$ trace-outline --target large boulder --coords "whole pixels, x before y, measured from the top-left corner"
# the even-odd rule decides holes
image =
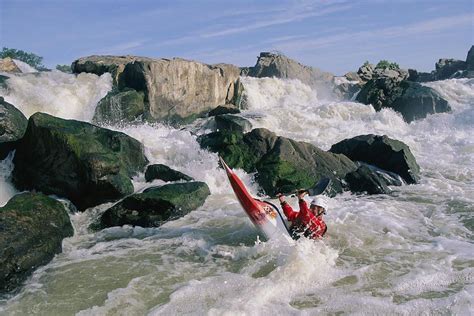
[[[399,176],[368,164],[363,163],[359,163],[360,165],[357,170],[349,173],[345,176],[344,181],[349,191],[356,193],[379,194],[387,194],[393,191],[388,187],[391,185],[399,186],[403,184]]]
[[[164,185],[160,187],[154,187],[146,189],[143,193],[135,194],[127,197],[123,200],[104,212],[100,218],[100,222],[91,228],[98,229],[115,226],[130,225],[146,227],[156,227],[161,225],[165,222],[185,215],[191,211],[203,205],[206,199],[210,194],[208,186],[202,182],[189,182],[185,183],[177,183]]]
[[[0,59],[0,72],[11,73],[20,73],[22,72],[20,68],[16,65],[13,59],[9,57],[5,57],[7,58]]]
[[[424,118],[429,114],[447,112],[451,110],[447,102],[434,90],[428,87],[423,86],[418,83],[406,80],[409,76],[409,72],[401,69],[391,69],[387,68],[379,69],[376,68],[373,73],[373,78],[366,83],[357,96],[356,100],[365,104],[371,104],[377,112],[384,108],[391,108],[400,113],[408,123],[416,119]]]
[[[170,168],[168,166],[161,164],[154,164],[148,166],[145,173],[145,178],[148,183],[156,179],[162,180],[166,182],[183,180],[186,181],[192,181],[193,178],[185,174]]]
[[[83,210],[89,207],[118,199],[133,192],[133,187],[130,177],[141,171],[148,162],[143,152],[143,147],[140,142],[122,133],[98,127],[88,123],[72,120],[66,120],[42,113],[36,113],[30,117],[24,137],[18,142],[17,149],[14,159],[13,181],[17,188],[21,190],[35,189],[47,194],[54,194],[65,197],[72,201],[79,210]]]
[[[280,137],[268,130],[260,128],[245,134],[239,132],[223,131],[201,136],[197,139],[203,147],[218,153],[226,161],[228,165],[234,168],[241,168],[248,172],[258,172],[256,179],[266,194],[274,196],[278,192],[289,193],[301,188],[310,188],[322,178],[331,178],[334,186],[333,192],[342,192],[341,180],[349,172],[356,170],[356,165],[345,156],[324,151],[309,143],[295,141],[284,137]]]
[[[118,89],[113,89],[99,102],[95,110],[93,121],[95,123],[109,123],[132,122],[144,116],[146,111],[144,97],[144,93],[131,89],[127,89],[123,91],[119,91]]]
[[[381,136],[370,134],[357,136],[353,138],[344,140],[335,144],[331,147],[330,152],[343,154],[354,161],[359,161],[367,163],[388,171],[394,172],[402,177],[409,184],[417,183],[419,179],[419,174],[420,170],[415,158],[407,145],[400,141],[390,138],[385,135]]]
[[[230,106],[225,106],[221,105],[211,110],[208,114],[209,117],[225,114],[237,114],[241,112],[240,109]]]
[[[374,65],[367,62],[366,62],[358,69],[357,74],[361,81],[366,82],[372,79],[372,76],[375,68]]]
[[[79,59],[73,63],[73,72],[90,72],[98,74],[105,72],[112,72],[115,81],[115,85],[120,91],[131,89],[144,93],[147,111],[152,119],[174,123],[185,123],[205,114],[210,110],[222,104],[233,104],[238,107],[243,90],[243,86],[239,79],[240,68],[227,64],[210,65],[178,58],[168,59],[157,59],[138,57],[91,56]]]
[[[15,148],[16,141],[22,138],[26,130],[28,122],[25,116],[15,107],[13,105],[6,102],[3,97],[0,97],[0,160],[5,159],[9,152]]]
[[[34,269],[49,262],[56,254],[62,252],[62,239],[73,235],[73,229],[67,212],[61,203],[42,194],[30,193],[24,193],[14,196],[5,206],[0,208],[0,294],[16,289]]]
[[[217,130],[221,130],[238,131],[244,133],[250,131],[252,128],[252,124],[246,119],[242,117],[237,115],[227,114],[223,114],[215,116],[215,126]]]
[[[261,52],[259,56],[256,64],[254,67],[250,67],[247,74],[248,76],[261,78],[266,77],[273,77],[285,79],[297,79],[306,84],[313,87],[326,86],[331,91],[334,87],[333,81],[334,75],[328,72],[325,72],[317,68],[306,66],[279,53]]]
[[[465,61],[452,59],[439,59],[439,60],[435,65],[435,80],[443,80],[451,78],[458,72],[461,72],[467,69],[467,65]]]

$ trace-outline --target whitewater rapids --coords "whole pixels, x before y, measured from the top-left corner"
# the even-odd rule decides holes
[[[208,184],[212,193],[203,206],[182,218],[157,228],[117,227],[94,233],[87,231],[88,224],[110,204],[99,206],[83,213],[71,214],[76,235],[63,241],[63,252],[29,278],[20,293],[0,299],[0,315],[170,315],[181,314],[240,315],[391,314],[401,315],[434,314],[472,315],[474,311],[474,118],[474,80],[463,79],[439,81],[427,84],[447,99],[453,109],[452,113],[438,114],[407,124],[397,112],[386,109],[376,113],[370,105],[319,99],[316,91],[298,81],[273,79],[243,78],[249,108],[242,113],[256,127],[265,127],[279,135],[311,143],[325,150],[340,140],[367,133],[385,134],[409,145],[421,168],[420,184],[394,188],[393,195],[356,196],[347,193],[332,199],[326,220],[328,224],[328,237],[320,242],[300,240],[293,246],[259,241],[256,231],[234,197],[223,170],[218,168],[217,155],[200,149],[192,127],[181,130],[158,124],[108,128],[122,131],[142,142],[151,163],[163,163]],[[0,93],[27,116],[39,110],[61,117],[90,121],[97,103],[112,87],[110,76],[81,75],[75,76],[55,72],[44,74],[26,74],[9,79],[7,90]],[[8,178],[13,167],[11,155],[0,164],[0,206],[16,193]],[[255,195],[259,189],[251,174],[237,171]],[[133,180],[136,191],[148,186],[141,173]]]

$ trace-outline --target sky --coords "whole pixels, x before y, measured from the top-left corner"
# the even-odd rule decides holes
[[[177,0],[171,1],[127,0],[0,0],[0,46],[32,52],[44,57],[44,65],[53,68],[58,64],[69,64],[77,58],[92,55],[134,55],[161,58],[179,57],[209,63],[230,63],[240,66],[254,66],[261,51],[278,51],[304,64],[320,68],[339,75],[355,70],[366,61],[375,63],[382,59],[397,62],[402,68],[412,68],[422,71],[432,71],[438,58],[452,58],[465,60],[468,50],[474,43],[474,0],[305,0],[259,1]]]

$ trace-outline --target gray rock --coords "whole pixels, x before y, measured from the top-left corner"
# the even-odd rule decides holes
[[[236,66],[225,64],[208,65],[178,58],[170,59],[157,59],[127,56],[123,57],[105,56],[92,56],[79,59],[73,63],[73,72],[89,72],[100,74],[107,71],[112,72],[114,79],[119,90],[132,89],[144,93],[146,106],[149,111],[150,117],[158,121],[180,124],[189,122],[200,116],[204,116],[208,111],[220,105],[232,103],[239,107],[243,86],[239,80],[240,69]]]
[[[333,81],[334,75],[328,72],[325,72],[317,68],[306,66],[279,53],[261,52],[256,64],[254,67],[249,67],[248,76],[261,78],[266,77],[273,77],[285,79],[297,79],[306,84],[313,87],[324,87],[328,89],[327,91],[331,91],[334,87]]]
[[[145,178],[148,183],[156,179],[159,179],[167,182],[170,181],[177,181],[181,180],[188,181],[192,181],[193,178],[182,173],[178,171],[172,169],[165,165],[161,164],[154,164],[148,166],[145,173]]]
[[[387,194],[391,192],[385,179],[365,165],[361,165],[356,171],[351,172],[346,175],[344,179],[347,184],[348,188],[351,192],[357,193],[378,194]]]
[[[206,199],[210,194],[208,186],[202,182],[188,182],[186,183],[179,183],[169,184],[159,187],[154,187],[146,189],[143,193],[135,194],[129,196],[103,213],[98,224],[94,225],[92,229],[98,229],[115,226],[130,225],[145,227],[157,227],[168,221],[181,217],[203,205]]]
[[[252,128],[252,124],[246,119],[237,115],[227,114],[224,114],[215,116],[215,121],[216,125],[215,126],[217,130],[221,130],[236,131],[244,133],[249,132]]]
[[[22,138],[26,130],[28,121],[24,115],[15,107],[11,104],[7,103],[1,96],[0,98],[0,160],[5,159],[9,152],[15,148],[16,141]]]
[[[47,263],[58,253],[62,252],[62,239],[73,235],[73,229],[67,212],[61,203],[42,194],[28,193],[22,193],[13,197],[5,206],[0,208],[0,293],[5,293],[14,290],[38,267]]]
[[[407,145],[400,141],[391,139],[385,135],[381,136],[369,134],[357,136],[353,138],[344,140],[332,146],[329,152],[343,154],[354,161],[359,161],[367,163],[388,171],[393,172],[401,176],[409,184],[417,183],[419,179],[419,172],[420,170],[415,158]]]
[[[374,65],[373,65],[369,63],[366,63],[360,67],[357,72],[358,77],[362,80],[360,81],[366,82],[372,79],[372,75],[374,71],[375,68]]]
[[[466,59],[467,70],[470,71],[474,71],[474,46],[473,44],[468,52]]]
[[[465,61],[452,59],[439,59],[439,60],[435,65],[436,69],[435,72],[435,80],[443,80],[453,78],[454,74],[460,71],[462,72],[467,69],[467,64]]]
[[[362,80],[358,73],[356,72],[349,72],[344,75],[344,76],[347,80],[352,81],[362,81]]]
[[[210,111],[209,110],[208,116],[210,117],[225,114],[237,114],[241,112],[238,108],[235,107],[230,105],[224,106],[221,105]]]
[[[130,177],[141,171],[148,162],[143,152],[143,147],[140,142],[122,133],[98,127],[88,123],[72,120],[65,120],[42,113],[36,113],[30,117],[25,135],[18,143],[14,159],[13,182],[19,190],[35,189],[47,194],[53,194],[68,198],[80,210],[106,202],[114,201],[133,192],[133,187]]]
[[[95,123],[110,123],[131,122],[143,117],[146,111],[144,97],[144,92],[138,92],[132,89],[128,89],[121,91],[114,89],[107,94],[98,104],[95,110],[95,113],[92,121]]]

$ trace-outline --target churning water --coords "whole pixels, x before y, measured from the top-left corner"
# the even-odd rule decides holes
[[[228,183],[224,171],[218,168],[217,156],[199,148],[192,128],[180,130],[157,124],[110,128],[123,131],[144,143],[150,163],[164,163],[208,184],[212,193],[203,206],[184,217],[157,228],[117,227],[91,234],[86,228],[94,217],[110,205],[103,205],[71,216],[76,235],[63,241],[63,252],[29,278],[20,293],[0,301],[0,314],[17,315],[141,315],[208,314],[212,315],[323,314],[446,314],[469,315],[474,313],[474,131],[474,81],[465,79],[440,81],[428,84],[449,101],[453,109],[452,113],[431,115],[426,119],[406,124],[400,115],[390,110],[375,112],[370,105],[319,99],[316,91],[294,80],[243,78],[249,106],[243,113],[257,127],[265,127],[283,136],[312,143],[325,150],[340,140],[365,133],[384,134],[408,143],[422,169],[420,184],[394,188],[393,195],[356,196],[346,193],[332,199],[326,220],[329,226],[328,237],[321,241],[300,240],[294,245],[260,242],[255,229],[238,204]],[[10,79],[6,99],[18,107],[28,116],[39,110],[63,117],[90,120],[96,103],[111,87],[110,76],[81,75],[77,76],[52,73],[46,75],[23,75]],[[11,158],[0,164],[1,204],[16,192],[7,183],[12,167]],[[254,194],[259,190],[251,175],[237,171]],[[147,187],[142,174],[134,179],[135,190]]]

